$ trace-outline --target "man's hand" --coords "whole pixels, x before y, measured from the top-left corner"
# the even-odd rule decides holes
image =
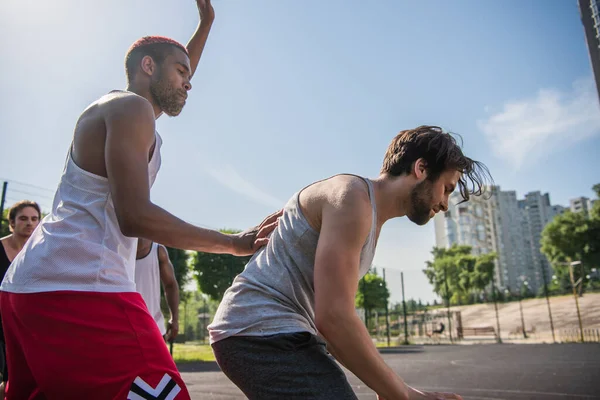
[[[284,210],[280,210],[266,217],[260,225],[237,234],[232,235],[233,239],[233,255],[240,256],[252,255],[259,249],[268,243],[270,233],[277,227],[279,218],[282,214]]]
[[[195,0],[199,11],[201,23],[212,23],[215,17],[214,9],[211,4],[211,0]]]
[[[426,392],[420,391],[409,386],[409,396],[408,400],[462,400],[462,397],[456,394],[451,393],[433,392]],[[386,399],[378,395],[377,398],[379,400],[386,400]]]
[[[177,320],[171,320],[168,322],[167,331],[165,337],[165,338],[168,342],[174,340],[178,334],[179,329],[179,325]]]

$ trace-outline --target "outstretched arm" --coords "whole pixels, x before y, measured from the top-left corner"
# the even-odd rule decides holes
[[[129,95],[103,104],[107,132],[105,154],[105,160],[110,190],[120,228],[125,236],[145,238],[175,248],[215,253],[228,253],[236,255],[249,255],[268,242],[268,235],[277,226],[277,219],[280,213],[276,213],[265,219],[261,225],[238,234],[227,234],[194,226],[183,221],[150,201],[150,189],[148,167],[148,156],[155,141],[155,121],[153,108],[146,99],[136,95]]]
[[[215,15],[210,0],[196,0],[200,19],[199,23],[195,31],[187,45],[190,60],[191,74],[193,76],[199,63],[202,54],[210,32]]]

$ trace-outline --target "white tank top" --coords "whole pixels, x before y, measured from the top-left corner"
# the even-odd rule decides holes
[[[0,287],[2,291],[18,293],[30,293],[66,290],[100,292],[135,292],[134,273],[137,239],[124,236],[119,227],[111,195],[108,179],[88,172],[76,165],[69,150],[64,170],[55,195],[51,213],[44,218],[35,230],[23,249],[12,262]],[[162,143],[160,136],[157,132],[155,148],[148,166],[151,186],[161,165],[160,150]]]
[[[158,245],[153,242],[150,252],[143,258],[135,260],[135,279],[136,289],[142,296],[150,314],[156,322],[162,335],[166,334],[165,320],[160,307],[160,270],[158,254]]]

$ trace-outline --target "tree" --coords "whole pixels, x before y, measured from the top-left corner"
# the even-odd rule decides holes
[[[2,216],[0,232],[0,238],[10,235],[10,231],[8,217],[8,209],[5,209]]]
[[[553,265],[558,282],[553,286],[566,287],[571,287],[569,268],[570,262],[581,261],[583,268],[574,268],[574,280],[582,279],[582,288],[586,286],[587,278],[592,268],[600,266],[600,201],[597,200],[591,210],[589,216],[580,212],[575,213],[568,211],[561,215],[557,216],[549,223],[545,227],[542,233],[541,244],[541,251]],[[600,183],[592,187],[600,198]]]
[[[389,299],[390,295],[386,282],[373,271],[368,273],[360,280],[357,293],[355,299],[355,303],[356,307],[365,309],[366,322],[368,322],[372,310],[377,310],[384,309]]]
[[[215,254],[200,252],[193,254],[192,262],[192,266],[196,274],[196,278],[201,291],[211,297],[211,299],[218,301],[222,299],[224,293],[231,284],[236,276],[243,271],[245,266],[251,257],[239,257],[227,254]]]
[[[183,290],[184,286],[188,283],[189,279],[189,265],[188,261],[189,257],[189,253],[184,250],[167,247],[168,255],[170,260],[173,265],[176,279],[179,286],[180,290]]]
[[[196,252],[192,258],[192,267],[195,272],[196,278],[201,291],[206,294],[212,299],[218,301],[222,299],[224,293],[232,283],[235,276],[242,272],[251,256],[240,257],[227,254],[216,254],[200,252]],[[237,233],[241,231],[224,229],[220,232],[227,233]]]
[[[471,255],[471,246],[455,245],[450,248],[433,248],[432,253],[434,260],[426,262],[426,269],[423,270],[429,281],[434,287],[434,291],[444,299],[449,299],[451,303],[457,304],[467,302],[476,297],[476,294],[482,291],[488,286],[492,279],[494,267],[495,252],[478,256]]]

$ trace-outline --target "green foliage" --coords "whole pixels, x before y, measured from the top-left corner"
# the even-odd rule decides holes
[[[207,296],[200,292],[196,291],[186,296],[186,299],[180,303],[179,312],[180,335],[177,337],[177,341],[183,342],[187,340],[201,340],[205,342],[207,338],[206,326],[211,322],[219,303],[220,302],[211,300],[209,296]]]
[[[426,262],[426,267],[423,271],[437,294],[444,299],[449,298],[450,302],[456,304],[470,303],[487,287],[492,280],[494,268],[495,252],[478,256],[471,255],[471,246],[455,245],[450,248],[433,248],[432,253],[434,260]]]
[[[356,307],[370,311],[371,310],[384,309],[388,301],[390,294],[385,281],[377,275],[376,271],[368,273],[360,280],[355,300]]]
[[[8,209],[4,209],[2,217],[2,222],[0,230],[0,238],[10,235],[10,232],[8,218]]]
[[[423,305],[420,299],[417,301],[411,298],[405,301],[407,310],[406,310],[408,314],[418,311],[426,310],[430,307],[427,305]],[[403,313],[402,305],[401,301],[393,304],[390,309],[390,313],[396,313],[400,314]],[[434,301],[434,305],[438,305],[436,301]]]
[[[529,285],[522,284],[520,290],[520,294],[521,298],[531,298],[535,296]],[[541,288],[542,290],[544,289],[542,288]]]
[[[553,265],[556,278],[552,280],[551,289],[559,292],[567,292],[571,287],[568,264],[574,261],[581,261],[583,268],[579,265],[573,269],[575,281],[582,278],[585,286],[589,286],[587,278],[593,268],[600,268],[600,201],[597,200],[592,209],[589,216],[581,212],[574,213],[569,211],[556,217],[543,229],[541,241],[541,251]],[[595,184],[593,189],[600,198],[600,184]]]
[[[227,254],[216,254],[197,252],[192,259],[192,266],[196,274],[196,278],[201,291],[209,296],[214,300],[220,300],[226,290],[232,283],[235,276],[242,272],[250,257],[239,257]]]
[[[200,290],[214,300],[220,301],[225,291],[232,283],[235,276],[242,272],[251,256],[239,257],[227,254],[217,254],[198,252],[192,256],[192,265]],[[221,229],[222,233],[232,234],[240,232],[232,229]]]
[[[170,260],[173,265],[176,279],[180,289],[183,289],[189,280],[189,253],[184,250],[167,247],[168,255]]]

